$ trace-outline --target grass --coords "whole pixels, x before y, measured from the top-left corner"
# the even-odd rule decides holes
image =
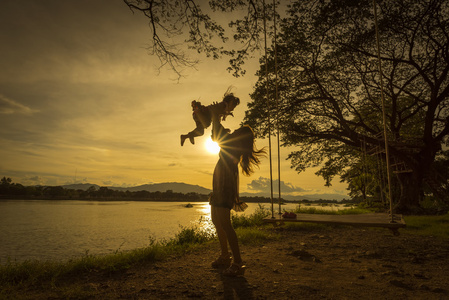
[[[419,235],[432,236],[445,239],[449,239],[449,213],[439,216],[404,216],[404,219],[407,225],[405,229],[408,233]]]
[[[234,228],[245,228],[249,227],[260,226],[264,224],[263,219],[269,215],[270,211],[260,204],[257,205],[259,205],[256,209],[254,213],[249,216],[248,216],[241,214],[236,214],[232,213],[231,216],[231,221],[233,225]]]
[[[439,216],[430,215],[422,216],[403,216],[406,226],[401,231],[411,234],[417,235],[430,236],[449,240],[449,213]],[[358,214],[371,213],[374,211],[367,208],[354,208],[339,210],[327,210],[314,207],[304,207],[298,206],[294,213],[319,214],[346,215],[353,214]],[[286,228],[297,230],[308,230],[319,227],[331,226],[329,225],[301,223],[297,224],[293,223],[294,224],[287,224]]]
[[[278,237],[280,236],[276,233],[271,232],[266,230],[263,230],[259,227],[250,227],[246,228],[237,228],[236,231],[238,238],[240,243],[244,245],[258,245],[262,244],[267,241],[280,238]]]
[[[300,207],[300,206],[293,212],[297,213],[314,214],[318,214],[339,215],[360,214],[369,213],[373,212],[372,211],[368,209],[360,208],[347,208],[340,210],[334,210],[322,209],[314,207]]]
[[[23,262],[9,261],[5,264],[0,265],[0,287],[6,285],[33,285],[44,282],[49,282],[53,287],[58,281],[92,271],[99,272],[111,272],[126,269],[137,263],[151,262],[161,260],[165,258],[170,254],[179,253],[181,249],[180,247],[168,247],[160,243],[154,243],[150,246],[145,248],[139,248],[131,251],[117,252],[113,254],[105,255],[91,255],[87,253],[82,257],[64,262],[29,260]]]
[[[130,251],[117,251],[116,253],[105,255],[91,255],[87,252],[81,257],[64,262],[29,260],[22,262],[10,261],[0,265],[0,287],[11,286],[34,285],[46,282],[53,286],[60,281],[87,273],[92,272],[97,272],[110,273],[127,269],[134,265],[143,263],[161,261],[172,255],[182,255],[186,251],[206,242],[213,238],[210,233],[192,228],[182,228],[180,232],[172,239],[168,241],[152,241],[148,247],[135,249]]]
[[[91,255],[87,252],[81,257],[64,262],[40,261],[32,260],[23,262],[9,261],[0,265],[0,299],[9,290],[17,290],[23,287],[32,286],[53,287],[60,283],[90,272],[103,273],[110,273],[127,269],[137,264],[150,263],[164,260],[172,256],[180,256],[188,251],[203,246],[216,238],[214,230],[195,227],[181,227],[179,233],[173,238],[167,241],[160,241],[152,240],[148,247],[136,249],[129,251],[117,251],[113,254],[105,255]],[[241,243],[245,245],[257,245],[279,237],[274,230],[265,230],[263,219],[271,213],[261,205],[251,216],[231,214],[231,220]],[[423,235],[449,239],[449,214],[441,216],[404,216],[407,227],[400,230],[412,234]],[[327,211],[314,208],[298,208],[295,212],[305,213],[348,214],[371,212],[369,210],[356,208],[344,210]],[[328,225],[301,223],[292,225],[297,230],[310,231],[319,228],[328,227]]]
[[[92,255],[88,253],[78,258],[63,262],[30,260],[22,262],[10,261],[0,263],[0,299],[2,295],[2,290],[15,289],[26,286],[55,286],[68,279],[92,272],[101,273],[110,273],[127,269],[137,264],[150,263],[164,260],[172,256],[181,255],[188,251],[199,247],[215,239],[215,230],[194,227],[181,227],[179,232],[172,239],[159,241],[151,240],[148,247],[135,249],[130,251],[117,251],[113,254],[103,255]],[[240,216],[232,215],[232,220],[241,244],[253,245],[276,237],[276,235],[267,231],[260,230],[259,226],[263,224],[262,220],[267,212],[261,206],[255,213],[249,216]]]

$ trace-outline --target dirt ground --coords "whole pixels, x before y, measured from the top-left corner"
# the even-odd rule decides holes
[[[92,273],[69,284],[45,291],[32,290],[24,291],[23,298],[36,299],[178,299],[189,298],[212,299],[449,299],[449,245],[447,240],[411,235],[401,232],[401,236],[394,236],[388,229],[377,229],[346,227],[331,227],[326,226],[297,230],[285,230],[268,227],[263,230],[270,230],[280,235],[280,239],[270,241],[257,245],[241,245],[242,255],[247,266],[244,277],[229,278],[222,275],[222,271],[211,268],[210,263],[218,254],[218,241],[192,251],[181,257],[143,266],[136,266],[126,271],[105,276]]]

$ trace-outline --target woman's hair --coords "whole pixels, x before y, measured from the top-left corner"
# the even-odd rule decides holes
[[[266,152],[265,148],[258,150],[255,145],[255,140],[254,133],[249,125],[244,125],[232,133],[233,139],[238,143],[238,147],[240,151],[240,165],[242,169],[242,173],[247,176],[250,176],[254,171],[254,167],[258,166],[260,162],[260,157],[266,156]]]

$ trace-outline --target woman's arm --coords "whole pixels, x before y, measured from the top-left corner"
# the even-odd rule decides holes
[[[212,110],[211,109],[212,121],[212,140],[216,142],[218,142],[223,139],[224,136],[228,134],[227,130],[224,128],[220,121],[220,115],[216,112]]]

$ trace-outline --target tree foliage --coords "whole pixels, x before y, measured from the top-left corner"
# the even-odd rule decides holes
[[[185,67],[193,67],[199,62],[187,54],[185,45],[201,54],[217,59],[225,56],[229,57],[230,66],[228,70],[232,72],[237,77],[246,73],[243,66],[246,59],[251,56],[254,51],[260,49],[261,43],[260,37],[263,31],[264,8],[262,0],[212,0],[208,1],[196,0],[123,0],[132,12],[139,12],[148,18],[151,35],[149,50],[150,54],[155,55],[160,59],[161,67],[167,66],[176,72],[178,76],[182,77],[182,72]],[[225,47],[225,43],[231,40],[240,43],[237,50],[234,42],[233,47]],[[220,22],[222,14],[226,14],[225,22]],[[270,8],[272,3],[265,7]]]
[[[377,0],[381,67],[383,71],[380,77],[377,50],[374,11],[371,1],[334,0],[330,1],[300,0],[291,5],[288,17],[282,20],[279,37],[276,44],[270,51],[267,65],[262,65],[246,118],[261,136],[266,136],[269,129],[278,124],[283,145],[300,147],[289,155],[293,167],[299,172],[311,167],[321,166],[317,174],[322,176],[328,185],[334,176],[343,174],[354,158],[360,157],[361,149],[367,149],[368,153],[384,152],[382,90],[385,98],[385,122],[392,161],[413,172],[397,173],[402,193],[398,203],[401,208],[417,206],[422,196],[422,184],[434,170],[432,166],[437,154],[448,141],[449,125],[449,22],[449,2],[441,0]],[[274,99],[276,90],[274,84],[275,58],[279,69],[278,76],[279,105],[268,99]],[[267,122],[269,114],[276,122]]]
[[[329,186],[335,176],[345,174],[364,148],[370,154],[385,153],[383,113],[385,113],[386,138],[400,192],[398,207],[403,210],[418,206],[424,194],[424,185],[431,186],[433,195],[448,203],[447,182],[439,181],[434,161],[444,145],[449,146],[449,76],[449,2],[444,0],[376,0],[377,19],[374,14],[373,0],[297,0],[291,2],[285,18],[278,22],[279,36],[269,51],[266,64],[262,59],[259,75],[246,118],[260,136],[267,136],[276,124],[279,128],[283,145],[297,148],[288,156],[293,166],[299,173],[310,167],[320,166],[318,173]],[[132,11],[144,14],[149,20],[152,42],[148,50],[160,58],[161,66],[168,65],[181,77],[183,67],[195,65],[196,61],[190,59],[182,49],[184,45],[214,59],[230,55],[230,68],[236,76],[244,74],[243,63],[255,51],[261,49],[265,21],[270,22],[274,16],[273,5],[261,0],[212,0],[208,1],[190,0],[123,0]],[[220,21],[221,13],[228,13],[227,28]],[[238,50],[234,42],[227,49],[224,44],[231,40],[241,43]],[[268,36],[273,38],[273,25],[267,27]],[[268,101],[278,94],[280,102]],[[378,39],[380,52],[376,53]],[[378,20],[378,37],[375,31]]]
[[[12,183],[11,178],[2,177],[0,187],[0,198],[5,199],[21,199],[76,200],[136,200],[159,201],[207,201],[208,195],[199,194],[194,192],[186,193],[180,193],[169,190],[162,192],[159,191],[151,192],[145,190],[137,191],[132,191],[102,186],[98,188],[93,184],[86,189],[72,189],[61,186],[24,186],[18,183]]]

